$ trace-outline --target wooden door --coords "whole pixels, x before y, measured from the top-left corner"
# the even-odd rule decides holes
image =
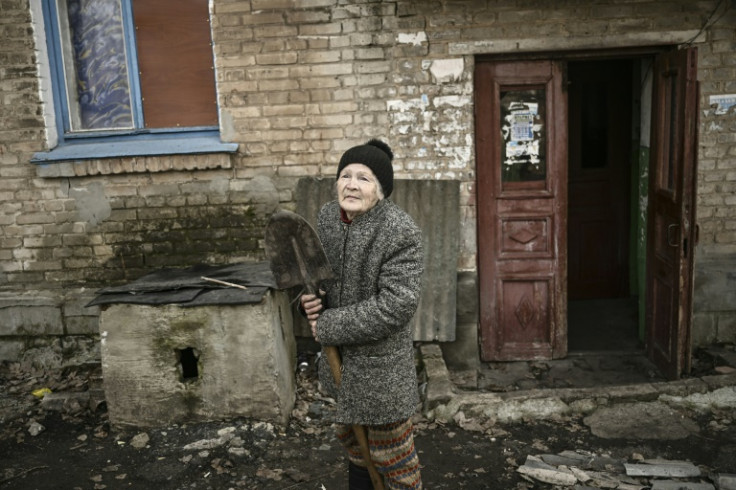
[[[494,62],[478,60],[475,68],[478,234],[481,358],[486,361],[560,358],[566,355],[566,230],[567,136],[566,95],[563,89],[563,65],[556,61]]]
[[[695,190],[698,108],[698,86],[696,78],[697,50],[693,48],[659,55],[655,60],[653,95],[652,139],[650,171],[647,265],[647,351],[650,358],[669,379],[677,379],[690,369],[691,348],[690,344],[693,249],[695,242]]]
[[[569,63],[568,68],[569,127],[568,202],[568,300],[623,297],[628,296],[630,163],[631,159],[631,100],[632,72],[630,60],[605,60]]]

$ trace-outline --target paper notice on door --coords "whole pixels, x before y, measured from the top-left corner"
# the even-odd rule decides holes
[[[513,141],[532,141],[534,138],[534,120],[537,113],[537,104],[532,103],[522,104],[523,109],[519,110],[512,110],[510,116],[510,127],[511,133],[509,138]]]

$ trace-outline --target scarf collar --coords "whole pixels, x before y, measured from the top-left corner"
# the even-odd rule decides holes
[[[340,218],[343,223],[348,224],[348,225],[352,223],[352,220],[348,218],[346,213],[341,207],[340,209]]]

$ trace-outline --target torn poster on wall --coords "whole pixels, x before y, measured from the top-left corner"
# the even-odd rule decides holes
[[[732,107],[736,105],[736,94],[726,94],[722,95],[711,95],[709,98],[709,106],[715,109],[715,115],[723,115],[727,114]]]

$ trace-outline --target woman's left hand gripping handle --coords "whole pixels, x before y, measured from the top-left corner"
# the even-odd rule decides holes
[[[322,298],[325,293],[320,290],[318,294],[303,294],[300,298],[301,305],[307,317],[314,339],[319,342],[316,326],[317,326],[317,320],[323,310]]]

